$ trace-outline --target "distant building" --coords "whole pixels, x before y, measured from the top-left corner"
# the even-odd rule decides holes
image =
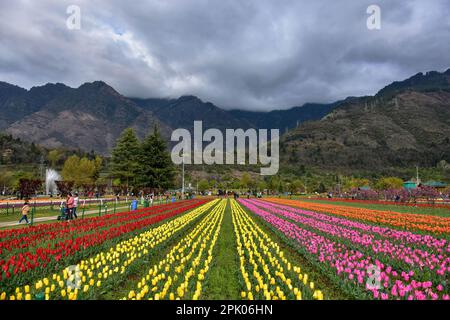
[[[422,184],[425,186],[432,187],[438,189],[442,189],[447,187],[447,184],[446,184],[442,182],[430,180]]]
[[[403,183],[403,187],[406,189],[413,189],[417,188],[417,183],[414,181],[410,180],[408,181],[407,181]]]
[[[4,163],[9,163],[11,160],[13,154],[13,150],[11,149],[5,149],[2,154],[2,159]]]

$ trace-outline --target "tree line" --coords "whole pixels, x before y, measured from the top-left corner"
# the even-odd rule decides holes
[[[74,153],[70,155],[60,149],[46,150],[46,162],[28,171],[16,170],[0,171],[0,182],[2,186],[2,194],[6,189],[9,194],[16,192],[22,197],[28,197],[44,191],[45,173],[43,164],[54,168],[60,167],[61,180],[56,183],[61,194],[76,190],[86,195],[96,193],[101,194],[105,193],[107,185],[110,185],[114,192],[123,194],[132,192],[136,194],[142,191],[147,193],[165,190],[174,187],[175,170],[165,141],[156,127],[141,141],[136,135],[135,131],[131,128],[125,129],[117,140],[110,158],[105,158],[93,153]]]

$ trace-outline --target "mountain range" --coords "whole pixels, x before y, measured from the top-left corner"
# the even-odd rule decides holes
[[[163,133],[168,135],[170,129],[153,116],[151,112],[146,112],[102,81],[85,83],[76,89],[60,84],[49,84],[39,87],[34,87],[28,91],[6,83],[0,83],[0,109],[2,110],[0,118],[0,129],[25,141],[35,142],[50,148],[62,147],[79,149],[88,151],[93,150],[105,154],[113,147],[117,138],[126,127],[133,127],[139,135],[143,135],[154,125],[158,125]]]
[[[382,89],[374,96],[354,97],[328,104],[309,103],[288,109],[263,112],[236,110],[225,110],[209,102],[205,102],[194,96],[183,96],[177,99],[150,98],[144,99],[125,97],[103,81],[82,84],[79,88],[72,88],[60,83],[38,86],[27,90],[5,82],[0,82],[0,130],[26,141],[38,143],[49,148],[64,147],[98,152],[105,155],[109,154],[121,132],[128,127],[133,127],[141,138],[156,125],[168,140],[172,130],[178,128],[192,129],[194,120],[202,120],[205,128],[278,128],[283,134],[281,144],[282,163],[286,165],[305,165],[327,168],[346,167],[379,169],[385,167],[401,167],[416,164],[431,166],[442,160],[450,161],[450,69],[442,73],[434,71],[418,74],[406,80],[394,82]]]
[[[177,99],[142,99],[125,97],[104,82],[99,81],[91,83],[86,83],[77,88],[72,88],[60,83],[34,87],[28,90],[0,81],[0,130],[26,141],[35,142],[50,148],[62,147],[73,148],[89,151],[93,150],[102,154],[108,154],[113,147],[116,139],[125,128],[133,127],[141,138],[157,124],[164,137],[169,138],[171,131],[177,128],[193,129],[194,120],[202,120],[204,128],[217,128],[223,130],[227,128],[278,128],[284,130],[291,129],[305,121],[319,119],[329,113],[337,104],[308,104],[302,107],[295,107],[290,109],[267,112],[255,112],[234,110],[230,111],[222,109],[209,102],[205,102],[194,96],[183,96]]]
[[[306,123],[284,135],[281,143],[284,164],[297,164],[331,169],[346,167],[354,169],[369,169],[373,171],[387,171],[391,168],[409,167],[418,165],[422,167],[433,167],[443,160],[450,163],[450,69],[443,73],[436,72],[420,73],[404,81],[395,82],[382,89],[374,96],[348,99],[320,120]]]

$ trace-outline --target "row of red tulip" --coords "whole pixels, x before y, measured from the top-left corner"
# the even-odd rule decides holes
[[[181,206],[166,206],[162,212],[161,208],[153,209],[149,208],[146,212],[143,211],[137,215],[132,213],[133,219],[125,223],[117,225],[111,223],[110,227],[97,229],[99,226],[97,220],[102,218],[85,220],[82,230],[91,231],[86,233],[70,233],[71,237],[59,239],[53,235],[51,231],[47,231],[50,241],[48,241],[46,246],[42,246],[28,250],[31,248],[23,248],[27,251],[12,255],[5,259],[0,260],[0,287],[16,284],[15,278],[18,274],[23,275],[28,277],[33,276],[33,270],[51,269],[63,260],[70,257],[76,260],[78,256],[82,256],[83,252],[91,248],[100,248],[101,244],[109,240],[133,233],[151,225],[187,211],[196,207],[207,201],[194,201],[185,203]],[[120,214],[118,220],[122,219],[124,215]],[[66,227],[71,228],[70,223]]]

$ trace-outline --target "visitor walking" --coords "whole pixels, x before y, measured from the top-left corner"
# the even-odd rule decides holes
[[[79,203],[79,198],[78,193],[75,193],[75,195],[73,205],[73,213],[72,211],[73,217],[77,218],[77,210]]]
[[[28,200],[25,200],[24,204],[22,208],[22,216],[20,220],[19,221],[19,225],[24,219],[27,224],[29,224],[29,222],[27,216],[30,210],[30,208]]]
[[[68,193],[66,201],[66,207],[67,213],[66,211],[67,219],[68,220],[72,220],[73,218],[72,213],[73,215],[74,199],[72,193]]]

